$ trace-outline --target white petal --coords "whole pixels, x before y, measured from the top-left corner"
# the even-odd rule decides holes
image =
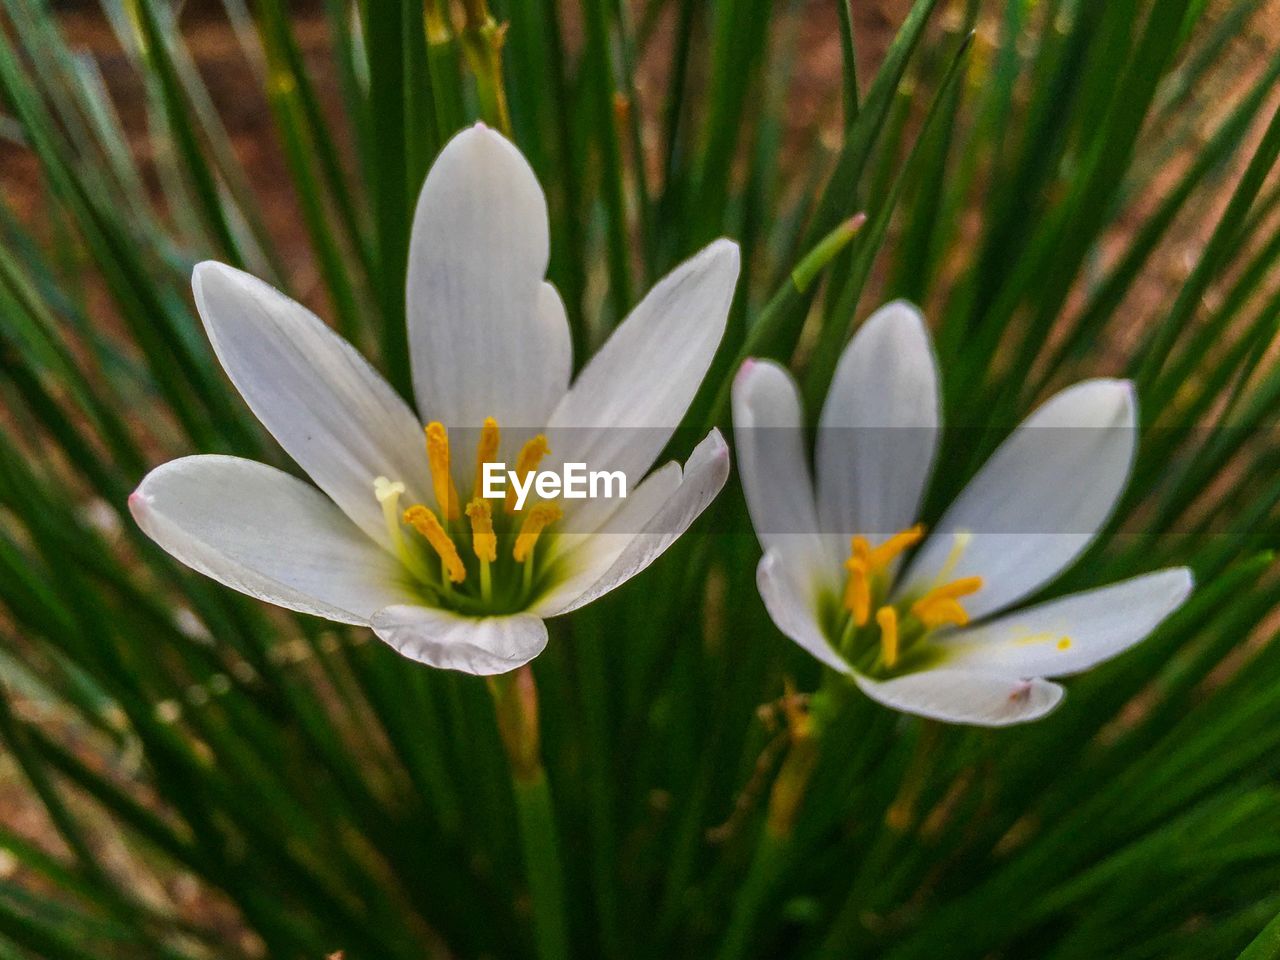
[[[478,618],[421,606],[391,606],[378,612],[372,619],[372,626],[378,636],[404,656],[431,666],[484,676],[506,673],[526,664],[543,651],[548,639],[545,623],[538,617],[523,613],[514,615]]]
[[[322,493],[304,482],[270,466],[234,457],[207,455],[174,460],[151,471],[129,499],[130,510],[143,531],[182,563],[230,587],[276,605],[346,623],[367,624],[376,611],[388,605],[414,602],[416,596],[400,563],[361,533]]]
[[[592,470],[622,470],[628,478],[628,489],[633,489],[648,471],[683,418],[709,366],[722,337],[737,278],[739,263],[737,245],[727,240],[718,240],[665,276],[634,309],[582,371],[550,418],[549,442],[558,461],[584,462]]]
[[[638,532],[634,533],[605,568],[602,562],[604,555],[597,555],[592,569],[594,579],[584,576],[582,570],[572,577],[573,590],[563,588],[554,590],[533,607],[533,611],[547,616],[562,614],[578,608],[614,589],[644,570],[677,540],[718,494],[727,479],[729,468],[728,448],[718,430],[713,430],[694,450],[686,463],[678,488],[670,492],[665,501]],[[661,488],[646,491],[646,501],[652,503]],[[614,528],[625,534],[621,520],[614,519]],[[588,585],[579,590],[585,580]]]
[[[841,566],[835,536],[828,544],[820,534],[806,447],[802,403],[794,380],[786,370],[772,361],[747,360],[736,374],[732,389],[732,411],[738,468],[752,524],[765,551],[774,553],[789,567],[803,571],[804,575],[834,586]]]
[[[410,498],[421,501],[426,469],[424,440],[418,420],[407,405],[355,349],[309,311],[253,276],[208,260],[196,266],[192,280],[196,303],[218,358],[250,408],[283,448],[363,531],[385,545],[386,535],[381,509],[373,493],[372,481],[381,474],[406,484]]]
[[[780,631],[828,667],[842,673],[849,673],[851,669],[826,638],[816,615],[816,599],[812,594],[812,584],[801,583],[795,569],[789,569],[777,554],[766,552],[757,566],[757,586],[771,619]]]
[[[873,545],[914,524],[936,454],[940,419],[937,370],[926,325],[918,310],[903,300],[885,305],[865,321],[840,358],[822,413],[815,445],[819,517],[825,531],[866,535]]]
[[[540,427],[566,387],[569,332],[563,312],[548,308],[542,282],[548,262],[549,240],[546,200],[531,168],[517,148],[495,131],[478,124],[456,135],[442,150],[426,177],[418,202],[411,237],[407,281],[407,318],[415,392],[422,417],[462,429],[479,427],[487,416],[495,417],[502,427]]]
[[[998,727],[1035,720],[1047,714],[1057,706],[1065,693],[1061,686],[1041,679],[1023,680],[978,672],[954,669],[932,669],[884,681],[877,681],[855,674],[855,681],[866,695],[890,708],[943,722]]]
[[[1194,584],[1189,570],[1177,567],[1138,577],[1114,585],[1066,597],[1003,616],[990,623],[957,632],[937,642],[947,653],[947,667],[990,671],[1015,677],[1055,677],[1079,673],[1119,654],[1141,641],[1186,599]]]
[[[565,306],[559,293],[553,284],[544,281],[539,288],[537,341],[539,362],[544,369],[543,393],[531,401],[537,410],[545,411],[544,415],[534,418],[528,426],[541,429],[545,424],[551,411],[567,392],[572,372],[572,346]]]
[[[976,575],[984,578],[984,588],[964,602],[975,620],[1004,608],[1049,582],[1084,550],[1110,516],[1126,484],[1134,455],[1136,415],[1133,388],[1128,381],[1097,379],[1067,388],[1044,403],[1001,445],[954,502],[911,565],[899,593],[906,594],[926,590],[945,572],[947,579]],[[968,540],[955,565],[947,568],[959,533]]]
[[[548,548],[548,559],[558,565],[556,572],[559,581],[538,601],[537,609],[550,611],[579,596],[611,567],[621,553],[678,491],[683,481],[683,472],[680,463],[671,461],[654,471],[621,501],[617,509],[595,530],[578,532],[571,519],[559,523]]]

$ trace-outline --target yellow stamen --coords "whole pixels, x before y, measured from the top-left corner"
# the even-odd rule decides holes
[[[864,537],[860,535],[856,535],[851,538],[850,545],[850,553],[851,559],[857,559],[864,563],[870,569],[871,565],[872,553],[869,541]]]
[[[933,598],[940,598],[957,599],[974,594],[983,588],[984,582],[982,576],[969,576],[960,578],[935,588],[928,593],[924,599]]]
[[[883,543],[876,547],[869,549],[869,560],[873,571],[879,571],[884,569],[895,559],[904,552],[919,543],[923,538],[925,531],[923,525],[917,524],[890,537]]]
[[[442,423],[437,421],[429,423],[425,429],[428,459],[437,506],[447,523],[460,515],[458,497],[450,472],[450,456],[447,430]]]
[[[520,563],[531,557],[535,545],[545,527],[561,518],[563,513],[556,505],[544,502],[536,505],[527,512],[522,523],[513,548],[513,558]]]
[[[415,505],[406,510],[403,516],[404,522],[409,524],[426,539],[428,543],[440,557],[448,580],[454,583],[460,583],[464,581],[466,574],[465,566],[454,543],[434,513],[429,509],[420,505]]]
[[[484,465],[488,462],[497,462],[500,439],[500,433],[497,421],[490,416],[483,423],[477,448],[476,472],[473,488],[473,498],[481,498],[483,491],[483,477]]]
[[[849,572],[844,595],[844,606],[852,615],[854,625],[860,627],[866,625],[870,618],[872,598],[872,578],[884,570],[901,554],[921,541],[924,534],[924,527],[918,524],[888,538],[885,542],[873,548],[865,537],[858,535],[851,537],[850,556],[845,565]]]
[[[481,596],[486,602],[491,598],[492,586],[490,565],[497,559],[497,540],[492,523],[492,510],[490,502],[478,496],[467,505],[465,512],[470,520],[472,535],[472,549],[479,560],[480,568],[480,584]]]
[[[1056,648],[1061,651],[1066,651],[1071,647],[1072,642],[1069,636],[1063,636],[1057,641]]]
[[[854,624],[859,627],[864,626],[870,617],[871,593],[870,571],[864,558],[855,555],[845,562],[848,573],[844,597],[844,606],[851,613]]]
[[[968,624],[969,618],[967,612],[958,601],[943,598],[925,606],[913,606],[912,611],[927,629],[934,629],[946,625],[964,626]]]
[[[546,437],[542,434],[538,434],[524,444],[517,458],[515,473],[519,480],[523,485],[528,474],[535,470],[543,457],[550,452]],[[506,513],[510,514],[515,513],[516,494],[513,485],[509,485],[506,495],[505,506]]]
[[[465,512],[470,521],[472,535],[472,548],[477,558],[486,563],[494,562],[497,557],[497,539],[493,528],[491,507],[488,501],[478,497],[468,503]]]
[[[969,616],[960,603],[959,599],[977,592],[983,587],[983,579],[977,575],[958,579],[934,588],[914,603],[911,608],[911,613],[919,619],[928,630],[947,624],[964,627],[969,621]]]
[[[898,660],[899,648],[898,618],[895,608],[888,606],[883,606],[876,612],[876,622],[880,629],[881,658],[885,667],[892,670]]]

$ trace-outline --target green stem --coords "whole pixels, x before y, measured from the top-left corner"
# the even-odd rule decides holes
[[[849,941],[857,935],[874,894],[880,892],[885,877],[900,856],[901,845],[916,820],[918,802],[929,773],[936,760],[942,725],[936,721],[924,720],[896,793],[884,813],[883,823],[886,829],[877,832],[874,842],[863,858],[843,904],[832,920],[818,952],[819,960],[835,960],[848,955]]]
[[[749,945],[753,942],[755,919],[775,882],[789,861],[791,852],[791,836],[780,836],[766,829],[754,853],[748,874],[738,894],[728,930],[716,956],[717,960],[737,960],[745,955]]]
[[[459,68],[458,53],[459,48],[447,11],[435,0],[428,0],[424,5],[424,19],[427,65],[435,114],[437,140],[443,146],[465,123],[465,108]]]
[[[757,916],[790,861],[794,828],[819,756],[822,731],[836,702],[829,681],[812,698],[807,713],[789,709],[791,745],[771,789],[764,830],[754,853],[747,877],[739,894],[716,960],[739,960],[755,940]]]
[[[464,5],[465,25],[461,35],[461,44],[476,82],[476,91],[481,113],[485,120],[510,139],[513,135],[502,69],[502,50],[505,40],[505,24],[499,24],[490,13],[485,0],[468,0]]]
[[[564,960],[569,954],[561,869],[551,793],[544,771],[540,766],[531,780],[515,778],[513,782],[519,823],[519,830],[532,903],[534,939],[538,957],[542,960]]]
[[[532,922],[536,953],[540,960],[563,960],[570,955],[565,911],[563,880],[552,797],[546,774],[541,762],[537,694],[532,669],[527,665],[512,673],[491,678],[489,682],[499,731],[508,756],[516,804],[520,838],[532,906]]]
[[[627,215],[626,193],[621,148],[619,140],[615,96],[617,89],[611,51],[608,4],[602,0],[591,0],[582,4],[585,45],[582,68],[591,79],[589,88],[592,92],[590,108],[593,112],[592,130],[597,139],[601,165],[601,191],[606,218],[606,257],[609,279],[608,295],[613,309],[615,324],[622,321],[631,305],[631,246]]]
[[[362,5],[370,81],[368,100],[372,106],[372,134],[379,148],[373,153],[377,165],[372,177],[374,222],[376,229],[379,275],[375,291],[379,299],[381,355],[390,381],[404,398],[412,395],[405,316],[405,285],[411,212],[406,153],[403,22],[400,7],[389,0],[371,0]]]

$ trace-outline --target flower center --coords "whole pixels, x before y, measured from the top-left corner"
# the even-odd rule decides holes
[[[939,628],[967,625],[970,618],[961,601],[982,589],[984,580],[976,576],[950,578],[969,537],[958,533],[952,553],[932,587],[923,593],[889,602],[892,563],[924,538],[924,526],[917,525],[888,537],[887,541],[873,548],[865,537],[855,536],[851,539],[850,554],[844,565],[847,575],[840,609],[835,616],[840,652],[860,671],[870,675],[883,675],[909,667],[928,653],[922,641]]]
[[[563,516],[559,507],[550,501],[531,502],[518,510],[512,483],[503,498],[487,499],[483,496],[485,464],[498,462],[501,434],[495,418],[486,418],[479,434],[471,495],[464,505],[452,476],[448,433],[443,423],[433,422],[425,427],[426,445],[435,509],[422,504],[400,505],[406,485],[381,476],[374,480],[374,495],[380,502],[393,551],[424,590],[437,604],[467,613],[501,613],[523,609],[532,597],[545,564],[540,561],[548,551],[536,549],[546,530]],[[549,451],[546,437],[540,433],[521,446],[513,473],[523,485]]]

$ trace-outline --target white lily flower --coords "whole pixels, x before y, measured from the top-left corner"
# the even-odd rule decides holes
[[[520,151],[499,134],[478,124],[447,143],[423,184],[412,231],[406,303],[416,414],[355,349],[305,308],[246,273],[209,261],[196,266],[193,282],[196,303],[217,356],[251,409],[316,486],[260,463],[227,456],[188,456],[153,469],[129,500],[141,529],[180,561],[234,589],[293,610],[368,627],[406,657],[483,676],[510,671],[537,656],[548,641],[544,618],[568,612],[620,585],[656,559],[710,503],[728,477],[727,447],[715,430],[697,446],[684,466],[668,464],[644,478],[684,414],[721,340],[738,273],[737,245],[720,239],[661,279],[572,382],[570,334],[561,298],[544,278],[550,245],[546,200]],[[626,474],[627,499],[532,502],[519,511],[506,499],[483,499],[478,477],[484,462],[503,462],[525,477],[553,447],[558,461]],[[469,435],[479,447],[460,451],[459,434]]]
[[[1187,568],[1168,569],[1015,611],[1005,612],[1055,578],[1081,554],[1110,516],[1128,480],[1136,443],[1135,397],[1129,381],[1090,379],[1059,392],[1034,411],[994,453],[927,536],[916,520],[937,451],[940,420],[937,368],[925,322],[913,305],[895,301],[866,320],[841,357],[820,418],[816,441],[816,488],[807,463],[800,397],[790,373],[772,362],[747,361],[732,386],[736,450],[750,514],[765,553],[756,571],[759,590],[776,627],[831,669],[849,676],[867,695],[891,708],[947,722],[999,726],[1032,720],[1051,712],[1065,692],[1048,678],[1077,674],[1136,645],[1186,599],[1194,584]],[[903,572],[900,560],[920,544]]]

